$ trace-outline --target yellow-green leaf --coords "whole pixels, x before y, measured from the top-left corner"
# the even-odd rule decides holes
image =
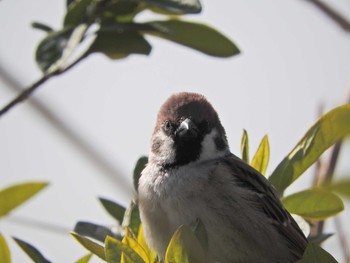
[[[142,246],[134,239],[133,234],[130,233],[130,229],[129,231],[127,227],[126,235],[123,237],[122,243],[129,247],[141,258],[142,258],[143,262],[148,262],[148,256],[146,252]]]
[[[209,26],[202,24],[173,19],[165,21],[155,21],[144,24],[152,26],[155,30],[145,30],[146,33],[166,39],[191,48],[211,56],[222,57],[228,57],[236,55],[240,52],[236,45],[232,41],[222,34]]]
[[[140,225],[139,230],[138,236],[137,237],[137,241],[144,250],[146,253],[148,258],[148,262],[151,263],[155,262],[155,261],[157,257],[154,251],[151,250],[147,244],[144,237],[144,234],[142,225]]]
[[[4,237],[0,233],[0,262],[5,263],[11,263],[11,258],[10,251],[8,247],[7,243]]]
[[[122,249],[122,242],[109,236],[107,236],[105,242],[105,251],[106,261],[109,263],[118,263],[121,261]]]
[[[123,242],[108,236],[106,239],[105,243],[106,253],[106,258],[108,263],[115,263],[119,262],[124,263],[141,263],[148,262],[143,260],[141,256],[134,250],[135,246],[135,243],[133,243]]]
[[[90,260],[93,254],[89,253],[91,254],[88,254],[82,257],[75,262],[77,263],[88,263]]]
[[[241,144],[241,157],[244,162],[249,163],[249,139],[248,134],[246,130],[244,130],[242,135]]]
[[[190,227],[186,225],[181,225],[177,230],[171,239],[167,249],[165,257],[165,263],[170,263],[179,262],[183,263],[200,262],[204,263],[208,261],[206,254],[200,243],[193,232]]]
[[[347,198],[350,198],[350,179],[344,179],[346,180],[335,181],[337,182],[332,182],[330,185],[326,186],[326,188],[338,193],[343,196]]]
[[[283,204],[290,213],[299,215],[307,219],[318,220],[322,220],[335,215],[342,211],[344,207],[342,200],[338,196],[331,192],[322,189],[316,188],[311,189],[299,192],[283,198],[281,200]]]
[[[84,247],[91,252],[99,257],[104,260],[106,260],[105,254],[103,246],[100,245],[87,238],[76,233],[72,232],[71,235]]]
[[[257,151],[252,160],[251,165],[262,174],[264,175],[266,171],[268,165],[270,152],[269,147],[269,143],[267,135],[265,135],[262,140]]]
[[[29,182],[27,183],[17,184],[4,189],[0,191],[0,217],[7,215],[8,213],[29,199],[48,185],[48,183],[44,182]]]
[[[281,193],[305,171],[314,163],[315,163],[322,153],[339,140],[350,134],[350,104],[346,104],[332,110],[323,116],[309,129],[305,135],[297,144],[294,148],[282,161],[277,167],[269,178],[270,182],[274,185],[278,192]]]
[[[297,263],[337,263],[333,256],[319,246],[310,242],[306,248],[306,249],[301,260],[297,261]]]

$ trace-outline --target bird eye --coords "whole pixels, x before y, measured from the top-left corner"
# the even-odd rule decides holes
[[[166,120],[164,124],[164,128],[166,132],[167,131],[170,130],[171,126],[172,126],[169,120]]]

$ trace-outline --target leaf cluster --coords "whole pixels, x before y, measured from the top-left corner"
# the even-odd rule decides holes
[[[204,24],[185,21],[180,18],[187,14],[196,14],[201,12],[202,8],[198,0],[183,1],[179,0],[68,0],[66,5],[67,9],[61,29],[54,30],[49,26],[39,23],[33,23],[33,27],[44,31],[48,34],[39,44],[36,51],[36,61],[43,73],[61,72],[93,53],[101,53],[112,59],[121,59],[133,54],[149,55],[152,47],[145,36],[149,35],[159,37],[183,45],[212,56],[221,57],[228,57],[238,54],[239,50],[235,44],[225,36],[211,27]],[[135,18],[145,11],[164,15],[165,20],[157,20],[140,23]],[[79,55],[74,55],[81,46],[85,46]]]

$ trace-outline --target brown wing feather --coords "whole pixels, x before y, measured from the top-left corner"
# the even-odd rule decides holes
[[[231,153],[223,160],[230,168],[233,174],[241,184],[248,188],[252,191],[255,192],[261,204],[263,210],[270,219],[272,223],[286,239],[292,252],[299,257],[301,257],[307,245],[307,240],[303,233],[295,221],[281,203],[273,187],[265,177],[252,167]]]

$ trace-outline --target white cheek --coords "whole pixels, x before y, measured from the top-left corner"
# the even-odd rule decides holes
[[[215,142],[215,137],[216,139],[218,133],[216,129],[213,129],[210,133],[205,136],[202,142],[202,149],[199,160],[200,162],[218,158],[223,156],[227,153],[228,149],[226,149],[222,151],[218,151]]]
[[[155,154],[151,151],[149,155],[151,160],[153,160],[157,162],[158,163],[171,163],[175,161],[174,141],[161,130],[155,136],[162,142],[160,146],[157,154]]]

